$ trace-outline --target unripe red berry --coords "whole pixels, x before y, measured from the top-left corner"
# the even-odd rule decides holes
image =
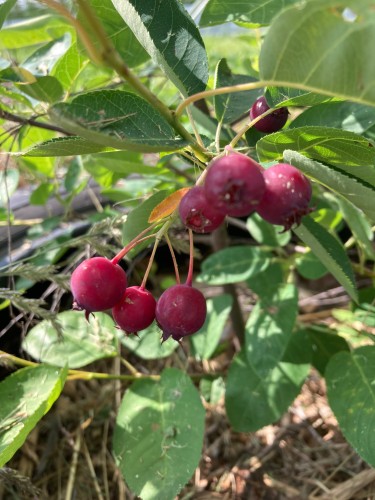
[[[264,176],[266,187],[263,197],[256,210],[263,219],[273,224],[284,226],[285,231],[289,229],[294,225],[300,223],[302,217],[312,211],[308,206],[311,199],[312,191],[311,185],[308,179],[296,168],[288,164],[278,164],[269,168],[264,171]]]
[[[204,188],[206,197],[208,201],[215,209],[220,211],[224,214],[232,216],[244,216],[252,213],[262,197],[265,189],[265,185],[261,169],[255,161],[242,154],[235,153],[231,153],[226,156],[214,160],[209,167],[206,175]]]
[[[177,341],[181,340],[185,336],[191,335],[199,330],[204,324],[207,312],[205,299],[202,293],[197,289],[191,286],[185,284],[172,286],[162,293],[158,301],[156,307],[156,320],[163,332],[162,341],[167,340],[170,336]]]
[[[195,186],[188,191],[182,199],[179,206],[179,211],[180,217],[185,226],[198,233],[208,233],[218,228],[222,223],[224,221],[225,215],[216,210],[206,199],[205,192],[203,188],[199,186]]]
[[[102,311],[112,308],[121,298],[127,286],[127,279],[125,271],[118,265],[103,257],[95,257],[83,261],[73,272],[71,278],[71,289],[74,299],[74,306],[79,309],[85,310],[87,314],[91,312]]]
[[[127,333],[134,333],[146,329],[155,320],[155,313],[156,301],[150,292],[144,288],[139,286],[135,286],[127,288],[120,301],[113,307],[112,311],[113,317],[119,327]]]
[[[254,128],[262,132],[266,133],[270,133],[275,132],[279,130],[284,126],[287,121],[288,117],[288,109],[285,107],[280,107],[254,124]],[[264,113],[270,109],[264,96],[262,96],[255,101],[250,110],[250,119],[252,120],[256,118]]]

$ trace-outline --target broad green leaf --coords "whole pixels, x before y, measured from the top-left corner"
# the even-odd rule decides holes
[[[303,218],[301,225],[293,230],[298,237],[304,242],[327,268],[328,270],[343,287],[353,300],[357,302],[357,292],[353,270],[349,259],[342,244],[325,229],[310,217],[308,216]]]
[[[271,84],[292,87],[338,97],[371,105],[375,105],[375,67],[368,63],[372,58],[372,48],[375,43],[375,14],[372,0],[312,0],[302,3],[298,2],[281,12],[273,21],[262,46],[259,61],[261,79],[267,81]],[[346,15],[348,8],[352,10],[354,19]]]
[[[174,130],[158,112],[148,103],[137,95],[126,91],[116,90],[101,90],[86,93],[75,98],[69,103],[58,103],[50,109],[50,117],[65,129],[72,133],[104,146],[119,149],[126,149],[144,152],[149,151],[160,151],[177,150],[185,146],[186,142],[181,139],[175,138]]]
[[[88,322],[85,318],[84,312],[66,311],[59,314],[57,318],[63,331],[62,339],[51,323],[47,320],[43,320],[31,329],[23,342],[22,347],[29,355],[38,360],[59,366],[67,366],[71,368],[79,368],[99,359],[115,356],[117,352],[116,347],[116,330],[113,319],[104,313],[96,313],[90,317]]]
[[[331,98],[326,96],[303,90],[283,87],[274,87],[268,86],[265,95],[267,102],[270,107],[298,106],[300,107],[309,106],[313,106],[331,99]]]
[[[71,42],[71,37],[70,33],[63,34],[63,36],[48,43],[39,48],[28,57],[22,64],[22,68],[26,69],[36,76],[43,76],[50,75],[52,69],[57,62],[66,52],[70,46]]]
[[[300,114],[293,120],[289,123],[289,129],[310,126],[328,127],[350,131],[357,134],[362,134],[375,125],[375,108],[372,106],[366,106],[359,103],[335,101],[317,105],[307,109]]]
[[[203,261],[201,268],[201,273],[197,276],[197,281],[213,285],[221,285],[229,283],[234,283],[243,281],[261,272],[266,269],[270,262],[271,254],[258,248],[247,246],[234,246],[216,252]]]
[[[47,141],[53,138],[57,133],[37,127],[28,127],[24,129],[24,133],[21,133],[19,139],[19,146],[21,150],[26,150],[34,146],[35,144]],[[54,177],[55,173],[54,170],[55,158],[51,157],[38,158],[24,157],[18,159],[26,167],[39,176],[40,174],[49,177]]]
[[[17,188],[19,181],[19,171],[13,168],[9,168],[4,171],[0,171],[0,207],[6,207],[10,196],[14,193]]]
[[[129,28],[125,23],[128,19],[123,19],[114,6],[115,3],[110,0],[89,0],[90,3],[101,23],[107,35],[128,67],[135,67],[147,61],[150,57]],[[91,30],[90,24],[87,20],[85,14],[79,10],[78,17],[89,34]],[[100,46],[95,40],[95,36],[93,35],[95,45]]]
[[[297,2],[297,0],[246,0],[232,0],[229,2],[225,0],[209,0],[202,14],[200,22],[200,26],[210,26],[230,22],[234,22],[245,23],[253,26],[269,24],[273,17],[282,9]]]
[[[119,335],[121,343],[130,351],[142,359],[161,359],[170,356],[178,346],[178,343],[171,338],[162,343],[161,338],[162,334],[160,328],[154,323],[146,329],[138,333],[138,337],[134,335],[127,335],[122,332]]]
[[[349,167],[354,167],[371,166],[373,170],[373,174],[375,179],[375,149],[367,139],[352,132],[333,128],[308,126],[299,128],[283,130],[276,133],[267,135],[260,139],[257,144],[257,152],[261,161],[282,160],[284,150],[294,150],[310,158],[339,167],[343,164]]]
[[[349,351],[349,346],[345,339],[330,329],[318,326],[313,326],[315,327],[305,329],[308,335],[309,335],[313,350],[312,361],[313,366],[324,376],[327,365],[331,358],[337,353],[341,351]]]
[[[135,238],[140,232],[151,225],[148,221],[150,214],[154,207],[158,205],[161,201],[167,197],[168,193],[166,190],[162,190],[155,193],[144,201],[129,213],[122,229],[123,239],[123,244],[125,245]]]
[[[247,283],[250,289],[256,294],[260,297],[272,297],[274,289],[286,280],[286,276],[283,274],[289,274],[289,268],[283,269],[282,265],[278,262],[271,262],[266,269],[259,273],[247,279]]]
[[[283,231],[283,227],[269,224],[256,213],[255,213],[250,217],[248,218],[246,224],[249,231],[252,237],[260,244],[268,246],[277,248],[281,246],[285,246],[290,240],[291,235],[290,231]]]
[[[24,157],[56,157],[63,156],[82,155],[112,150],[112,148],[100,145],[78,136],[70,136],[66,137],[57,137],[41,143],[36,144],[29,149],[21,153],[16,153]]]
[[[72,44],[66,52],[57,62],[52,69],[51,76],[57,78],[66,91],[70,91],[76,79],[80,73],[84,68],[88,61],[84,56],[77,48],[77,42],[73,42]]]
[[[340,352],[333,357],[328,364],[325,374],[327,385],[328,401],[338,421],[341,430],[348,441],[362,458],[371,465],[375,467],[375,443],[373,430],[375,415],[375,346],[363,346],[351,352]]]
[[[282,358],[282,362],[286,362],[299,365],[302,364],[311,364],[313,356],[313,347],[310,338],[306,329],[300,327],[293,331]]]
[[[290,284],[281,284],[266,296],[261,297],[253,309],[247,321],[245,329],[245,346],[248,362],[260,377],[266,376],[281,360],[283,356],[291,337],[298,311],[298,295],[296,287]]]
[[[0,467],[7,463],[18,449],[22,446],[28,435],[38,422],[49,410],[62,391],[67,373],[67,369],[44,365],[23,368],[10,375],[0,383],[1,402],[0,409]]]
[[[30,203],[33,205],[45,205],[47,202],[49,198],[55,190],[55,185],[51,183],[41,183],[37,188],[32,191],[30,198]]]
[[[191,477],[200,460],[203,441],[205,412],[198,393],[189,376],[173,368],[163,370],[159,381],[145,380],[136,381],[125,393],[117,416],[113,439],[113,448],[116,462],[129,487],[144,500],[158,500],[173,499]]]
[[[181,3],[177,0],[165,0],[161,3],[155,0],[111,0],[114,6],[144,48],[150,55],[155,63],[159,65],[168,77],[184,95],[190,95],[205,90],[208,78],[208,66],[207,57],[202,38],[198,29]]]
[[[307,279],[312,280],[318,279],[327,274],[328,271],[326,267],[313,252],[309,249],[304,253],[298,254],[295,259],[295,265],[298,272],[301,276]]]
[[[363,211],[368,216],[371,221],[375,221],[375,202],[374,189],[375,187],[374,176],[371,172],[372,169],[359,167],[348,168],[344,170],[345,166],[337,167],[329,167],[321,163],[311,160],[296,152],[288,150],[284,152],[284,160],[289,163],[295,166],[312,179],[317,181],[333,192],[337,195],[344,198]],[[368,179],[372,184],[368,184]],[[369,178],[372,174],[372,179]]]
[[[207,300],[207,316],[203,327],[196,333],[190,337],[190,339],[195,356],[199,359],[209,359],[214,353],[219,343],[223,333],[224,328],[230,313],[232,305],[232,296],[226,294],[222,294]]]
[[[229,123],[241,117],[244,113],[248,113],[252,103],[263,93],[262,89],[249,90],[251,91],[238,92],[215,96],[214,100],[215,112],[217,120],[225,123]],[[245,75],[239,75],[233,74],[228,65],[226,59],[221,59],[216,67],[215,76],[215,88],[237,85],[256,81],[256,79]]]
[[[269,424],[273,423],[279,419],[298,395],[302,385],[309,372],[310,364],[295,364],[284,362],[278,363],[266,376],[260,377],[254,370],[249,363],[245,352],[241,352],[234,358],[230,367],[227,379],[225,401],[227,414],[232,427],[239,432],[254,432]]]
[[[201,394],[207,402],[213,405],[218,404],[220,400],[224,397],[225,391],[225,384],[224,379],[220,377],[213,380],[207,378],[203,378],[200,380],[199,387]]]
[[[43,76],[41,77],[36,77],[36,82],[27,84],[18,84],[18,87],[22,92],[39,101],[49,103],[53,103],[57,101],[62,97],[63,93],[63,88],[60,83],[57,79],[51,76]]]
[[[16,3],[17,0],[5,0],[5,2],[0,5],[0,28],[1,28],[9,13]]]
[[[86,168],[89,163],[91,169],[95,170],[103,167],[109,171],[120,174],[124,177],[130,174],[140,174],[158,176],[161,178],[169,174],[169,170],[162,166],[157,165],[153,166],[145,165],[141,154],[135,152],[125,151],[114,151],[112,152],[106,152],[85,157],[83,161]]]

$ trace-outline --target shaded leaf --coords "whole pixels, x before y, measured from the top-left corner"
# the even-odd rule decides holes
[[[199,462],[203,441],[205,413],[199,395],[190,378],[185,374],[173,368],[162,371],[160,381],[142,380],[136,381],[125,394],[119,409],[114,432],[113,447],[116,461],[130,488],[144,500],[171,499],[175,497],[192,475]]]
[[[316,327],[306,329],[306,331],[309,336],[311,341],[313,354],[312,357],[312,365],[324,376],[327,365],[331,358],[340,351],[350,351],[349,346],[345,339],[333,331],[323,327],[315,326]]]
[[[122,333],[119,333],[119,337],[122,344],[130,351],[142,359],[161,359],[170,356],[175,351],[179,344],[171,338],[161,344],[161,339],[162,333],[159,327],[154,323],[146,329],[138,333],[138,337],[131,335],[127,336]]]
[[[152,210],[148,220],[149,224],[165,218],[172,214],[175,211],[184,195],[188,192],[190,188],[182,188],[172,193],[166,198],[161,202]]]
[[[35,145],[24,152],[16,154],[26,157],[56,157],[63,156],[82,155],[113,150],[110,148],[100,145],[78,136],[69,136],[67,137],[57,137]]]

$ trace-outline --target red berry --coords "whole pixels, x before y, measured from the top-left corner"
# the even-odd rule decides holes
[[[198,233],[208,233],[218,228],[222,223],[224,221],[225,215],[219,212],[209,204],[205,196],[205,193],[203,188],[199,186],[195,186],[187,192],[180,202],[179,209],[180,218],[185,225],[187,227]]]
[[[311,185],[308,179],[296,168],[288,164],[277,164],[264,171],[264,177],[266,185],[266,189],[263,197],[256,210],[263,219],[273,224],[284,226],[285,231],[289,229],[295,224],[299,224],[302,217],[312,211],[308,206],[311,199],[312,191]]]
[[[285,106],[277,109],[273,112],[260,120],[254,124],[254,128],[262,132],[267,133],[275,132],[281,129],[285,124],[288,118],[288,110]],[[255,101],[250,110],[250,119],[252,120],[259,116],[270,109],[264,96],[262,96]]]
[[[98,311],[103,311],[112,308],[121,298],[127,286],[127,279],[125,271],[118,265],[103,257],[95,257],[83,261],[73,272],[71,278],[71,289],[74,299],[74,307],[85,310],[88,313]]]
[[[206,316],[206,302],[202,293],[197,289],[188,285],[184,284],[182,285],[174,285],[163,292],[158,301],[156,307],[156,320],[158,324],[163,331],[163,341],[167,340],[170,336],[177,341],[186,336],[191,335],[196,332],[203,326]]]
[[[134,286],[126,289],[125,293],[119,302],[112,309],[113,316],[116,322],[121,329],[128,333],[135,333],[150,326],[155,318],[155,313],[156,301],[150,292],[144,288],[139,286]]]
[[[245,155],[236,153],[231,153],[228,155],[217,159],[212,162],[207,172],[204,189],[207,200],[215,209],[231,216],[244,216],[252,213],[262,197],[265,189],[263,174],[257,163]]]

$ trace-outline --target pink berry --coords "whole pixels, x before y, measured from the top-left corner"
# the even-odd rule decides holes
[[[102,311],[112,308],[121,298],[127,286],[127,279],[125,271],[118,265],[103,257],[95,257],[83,261],[73,272],[71,278],[71,289],[74,299],[74,306],[79,309],[85,310],[87,314],[91,312]]]
[[[222,223],[224,221],[225,215],[219,212],[209,204],[205,196],[205,192],[203,188],[199,186],[195,186],[187,192],[180,202],[179,209],[180,218],[185,225],[187,227],[198,233],[208,233],[218,228]]]
[[[206,302],[202,293],[197,289],[188,285],[185,284],[181,285],[175,285],[167,289],[160,297],[156,306],[156,320],[163,332],[163,342],[171,336],[174,340],[179,341],[184,337],[192,334],[196,332],[203,326],[206,316]]]
[[[296,168],[288,164],[278,164],[269,168],[264,171],[264,176],[266,187],[263,197],[256,210],[262,218],[271,223],[277,225],[282,225],[286,231],[294,225],[300,223],[302,217],[312,211],[308,206],[311,199],[312,191],[311,185],[308,179]]]
[[[246,216],[253,212],[262,197],[265,190],[265,185],[262,171],[256,162],[243,154],[231,153],[228,155],[214,160],[209,167],[206,176],[204,189],[207,200],[215,209],[231,216]]]
[[[127,288],[120,301],[112,309],[113,316],[118,326],[127,333],[134,333],[146,329],[152,323],[155,318],[155,313],[156,301],[150,292],[144,288],[139,286],[134,286]]]
[[[288,118],[288,109],[285,107],[280,107],[270,114],[261,119],[254,124],[254,128],[262,132],[266,133],[270,133],[275,132],[281,129],[285,124]],[[252,120],[256,118],[262,114],[270,109],[264,96],[262,96],[255,101],[250,110],[250,119]]]

